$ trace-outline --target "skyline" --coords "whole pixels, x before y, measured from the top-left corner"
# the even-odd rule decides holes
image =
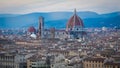
[[[120,7],[118,6],[120,6],[119,2],[120,2],[119,0],[108,0],[110,1],[100,0],[99,1],[93,0],[90,1],[86,0],[74,0],[76,1],[70,0],[72,1],[68,0],[50,0],[52,1],[46,0],[23,0],[25,1],[18,0],[10,0],[12,1],[6,0],[1,0],[0,3],[0,14],[24,14],[36,12],[53,12],[60,11],[58,12],[63,11],[68,11],[72,12],[74,8],[75,9],[76,7],[77,11],[91,11],[96,12],[101,14],[102,13],[108,13],[113,12],[120,11]]]

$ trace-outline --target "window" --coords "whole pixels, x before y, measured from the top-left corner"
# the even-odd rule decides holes
[[[77,28],[76,30],[78,31],[80,29]]]
[[[57,32],[57,35],[59,35],[59,32]]]
[[[35,68],[37,67],[33,67],[31,68]]]

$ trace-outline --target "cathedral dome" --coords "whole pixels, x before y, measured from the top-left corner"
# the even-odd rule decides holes
[[[67,29],[75,27],[82,27],[80,28],[84,27],[84,25],[82,19],[76,14],[76,10],[74,10],[74,15],[68,20],[66,28]]]
[[[31,32],[36,32],[36,29],[32,26],[28,28],[28,32],[33,33]]]

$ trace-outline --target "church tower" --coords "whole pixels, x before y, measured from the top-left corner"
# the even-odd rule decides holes
[[[44,19],[41,15],[41,17],[39,17],[39,25],[38,30],[39,38],[44,38]]]

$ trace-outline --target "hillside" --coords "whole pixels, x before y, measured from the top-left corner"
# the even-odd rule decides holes
[[[73,14],[73,12],[51,12],[47,13],[33,13],[21,15],[19,14],[0,14],[0,28],[28,28],[29,26],[33,26],[38,27],[38,20],[40,16],[43,16],[45,20],[45,27],[48,28],[54,27],[59,28],[65,28],[66,26],[66,24],[68,20]],[[104,27],[102,26],[110,27],[119,26],[120,24],[120,12],[116,12],[103,14],[98,14],[94,12],[86,11],[84,12],[77,12],[77,13],[83,20],[86,28],[87,27]]]

